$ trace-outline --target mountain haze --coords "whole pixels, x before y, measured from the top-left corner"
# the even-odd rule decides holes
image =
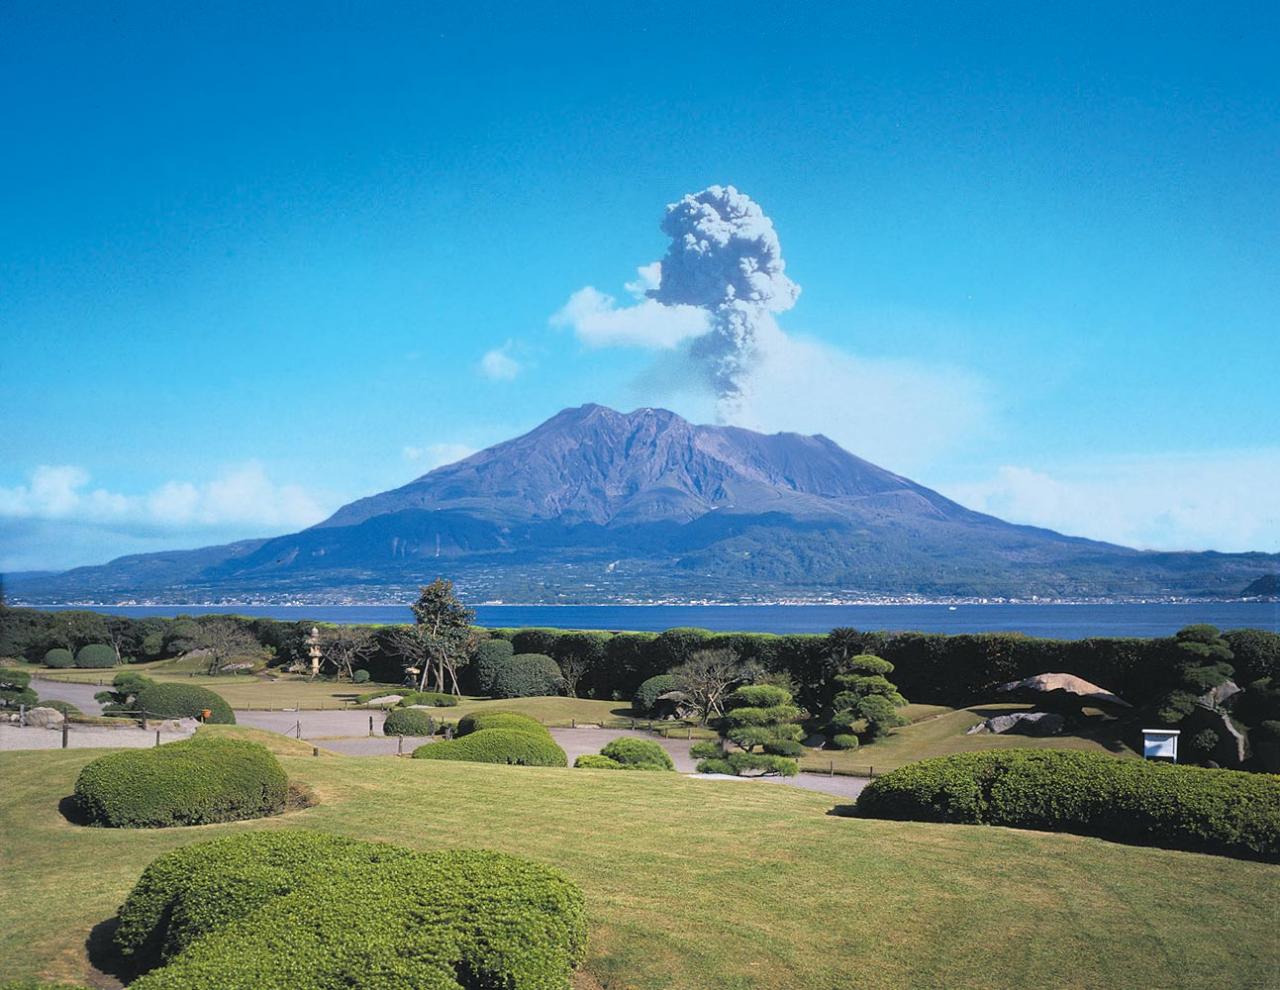
[[[402,487],[352,502],[315,526],[291,535],[199,550],[129,556],[107,564],[14,583],[14,593],[29,600],[149,598],[174,602],[296,595],[315,600],[384,599],[440,574],[455,577],[469,596],[517,601],[734,600],[905,595],[1041,597],[1230,594],[1280,567],[1280,555],[1145,552],[1010,523],[970,510],[923,486],[856,457],[825,437],[759,433],[735,427],[693,425],[669,411],[648,408],[625,414],[595,404],[563,411],[530,432],[423,475]]]

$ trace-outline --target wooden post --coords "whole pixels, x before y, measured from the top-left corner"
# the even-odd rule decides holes
[[[313,757],[317,757],[320,755],[318,746],[313,746]]]
[[[403,756],[403,735],[398,735],[398,756]]]
[[[372,714],[369,717],[369,736],[373,736],[373,722],[374,720]]]
[[[829,761],[829,777],[832,777],[834,774],[834,765],[833,761]]]
[[[296,738],[300,740],[301,736],[301,730],[300,721],[298,721],[296,725]]]
[[[68,748],[68,721],[64,718],[62,725],[61,742],[61,748],[66,749]]]
[[[156,745],[158,748],[161,744],[160,734],[160,729],[156,729]]]
[[[571,719],[571,728],[575,728],[576,730],[576,717],[572,718]]]

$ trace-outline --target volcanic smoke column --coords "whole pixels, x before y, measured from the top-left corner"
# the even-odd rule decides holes
[[[706,309],[711,314],[711,331],[692,340],[689,355],[701,365],[716,395],[720,420],[730,422],[738,419],[747,404],[750,374],[761,355],[761,348],[780,333],[771,315],[793,307],[801,288],[786,276],[779,241],[772,223],[755,202],[732,186],[715,185],[668,205],[661,229],[673,239],[661,264],[660,283],[646,294],[664,305],[690,305]]]

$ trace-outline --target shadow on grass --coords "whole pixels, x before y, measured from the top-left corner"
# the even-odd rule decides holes
[[[68,795],[60,800],[58,804],[58,810],[65,820],[71,824],[81,826],[86,826],[90,824],[90,820],[85,814],[74,795]]]
[[[96,970],[124,986],[140,974],[140,970],[128,960],[121,956],[114,942],[114,936],[119,924],[119,917],[113,917],[98,923],[92,928],[85,943],[86,954],[90,962]]]
[[[843,817],[848,818],[857,817],[856,804],[838,804],[826,812],[826,816]]]

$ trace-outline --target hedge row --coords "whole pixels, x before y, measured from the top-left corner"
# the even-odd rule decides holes
[[[300,831],[250,833],[188,846],[160,857],[148,867],[122,907],[115,940],[122,954],[149,972],[131,984],[132,990],[311,990],[361,986],[434,988],[483,987],[569,988],[572,972],[585,956],[586,924],[581,891],[559,872],[507,855],[483,851],[416,852],[391,846]]]
[[[1280,776],[1121,759],[1101,754],[1039,750],[1005,750],[963,754],[912,763],[871,782],[859,797],[856,808],[858,815],[888,819],[1001,825],[1090,835],[1117,841],[1280,862]]]
[[[256,818],[282,812],[287,795],[287,777],[275,756],[263,746],[249,741],[197,735],[191,739],[148,749],[117,752],[96,759],[83,768],[75,785],[76,802],[90,824],[111,827],[159,827],[202,824]]]

